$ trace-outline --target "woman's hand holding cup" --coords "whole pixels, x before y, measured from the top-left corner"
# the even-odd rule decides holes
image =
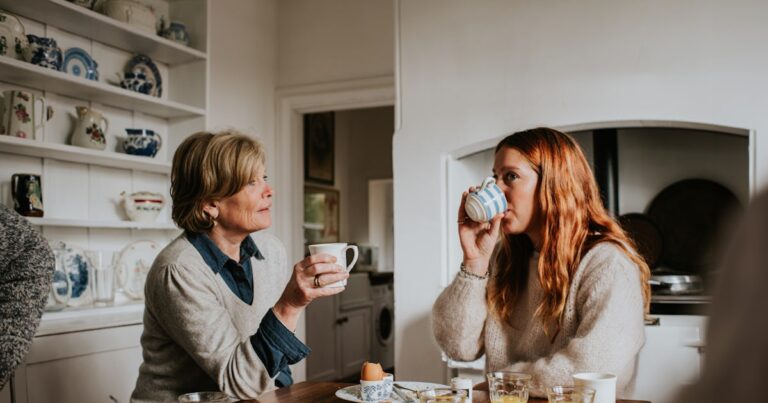
[[[500,226],[507,207],[506,199],[500,189],[487,178],[481,188],[471,187],[463,193],[458,214],[459,237],[464,257],[463,262],[466,270],[477,275],[484,276],[487,272],[491,256],[495,247],[499,234]],[[482,199],[488,199],[488,194],[479,194],[487,188],[491,196],[490,203],[486,203],[492,208],[483,208]],[[468,211],[476,211],[474,219],[469,216]],[[468,210],[467,203],[473,204]]]
[[[316,298],[334,295],[343,291],[345,287],[323,287],[323,285],[335,283],[346,279],[350,276],[345,267],[336,264],[337,257],[327,254],[316,254],[307,257],[294,265],[293,273],[280,298],[273,308],[275,314],[288,329],[295,330],[301,311]]]

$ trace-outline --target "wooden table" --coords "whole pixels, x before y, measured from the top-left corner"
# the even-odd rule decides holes
[[[249,402],[272,403],[284,403],[288,402],[297,403],[327,403],[334,402],[332,403],[346,402],[334,396],[337,389],[353,385],[348,383],[324,382],[302,382],[264,394],[260,399]],[[488,391],[473,390],[473,403],[490,403]],[[546,403],[547,399],[530,398],[529,403]],[[617,400],[618,403],[650,403],[640,401],[630,400]]]

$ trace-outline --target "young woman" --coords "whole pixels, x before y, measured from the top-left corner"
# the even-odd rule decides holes
[[[531,373],[535,383],[543,386],[572,384],[571,374],[578,372],[608,372],[617,375],[618,395],[631,392],[637,354],[644,343],[644,313],[649,303],[648,268],[618,224],[605,212],[590,168],[581,150],[570,136],[550,128],[538,128],[509,135],[496,148],[493,173],[508,202],[508,209],[488,223],[475,223],[464,212],[465,191],[459,211],[459,235],[464,257],[460,271],[450,286],[442,292],[433,307],[433,329],[438,344],[452,359],[469,361],[485,354],[487,371],[506,370]]]

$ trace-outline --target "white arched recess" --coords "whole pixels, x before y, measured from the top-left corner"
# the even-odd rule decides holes
[[[378,77],[281,88],[276,90],[276,128],[275,185],[276,194],[273,208],[274,226],[277,236],[285,243],[289,262],[295,262],[303,257],[303,195],[304,173],[303,150],[303,114],[328,111],[337,111],[395,105],[395,79],[391,76]],[[305,365],[303,360],[294,370],[296,381],[305,379]],[[304,322],[302,318],[296,333],[301,339],[305,340]]]
[[[672,128],[714,132],[747,137],[749,146],[748,154],[749,174],[748,178],[750,197],[757,191],[756,171],[755,130],[705,123],[681,121],[653,120],[621,120],[619,121],[604,121],[557,126],[553,127],[567,133],[571,132],[588,131],[603,129],[647,128]],[[453,175],[459,175],[462,170],[462,158],[494,148],[499,141],[510,133],[505,133],[499,136],[474,143],[449,152],[446,156],[443,172],[443,183],[449,184],[444,187],[445,193],[442,199],[444,203],[444,229],[454,222],[458,204],[456,198],[449,195],[459,194],[465,189],[452,189]],[[456,235],[451,231],[444,231],[443,242],[443,249],[446,253],[441,282],[442,287],[447,286],[457,271],[461,260],[461,250]]]

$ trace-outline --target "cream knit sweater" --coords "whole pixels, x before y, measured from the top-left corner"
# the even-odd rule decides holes
[[[632,393],[637,355],[644,342],[644,320],[642,289],[638,267],[615,245],[605,242],[594,246],[583,258],[572,280],[571,291],[567,298],[561,330],[552,344],[546,335],[541,321],[533,316],[543,294],[538,278],[537,267],[538,254],[532,258],[529,267],[528,283],[517,307],[511,324],[503,323],[488,313],[486,299],[487,280],[474,278],[460,272],[454,280],[440,295],[433,307],[433,330],[439,346],[454,360],[472,361],[486,354],[486,371],[506,370],[530,373],[533,377],[533,383],[540,385],[531,392],[535,395],[541,396],[540,386],[572,385],[571,375],[578,372],[607,372],[617,375],[617,397]]]

